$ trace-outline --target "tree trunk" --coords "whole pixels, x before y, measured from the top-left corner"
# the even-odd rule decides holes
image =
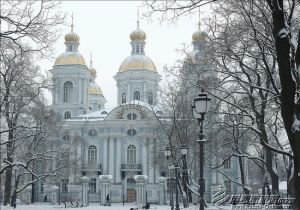
[[[5,184],[4,199],[4,204],[5,206],[10,203],[11,191],[11,181],[12,171],[12,167],[8,167],[6,170],[5,177]]]
[[[243,190],[245,194],[249,194],[250,193],[248,189],[249,188],[244,187],[246,186],[245,180],[245,176],[244,169],[242,161],[242,157],[238,157],[239,163],[240,172],[241,176],[241,182],[243,186]]]
[[[272,152],[269,148],[265,147],[264,146],[265,151],[265,155],[266,167],[267,170],[270,175],[272,187],[272,194],[280,195],[279,194],[279,180],[277,171],[274,171],[273,166],[273,154]],[[267,133],[264,126],[265,126],[264,119],[265,118],[261,117],[258,126],[261,132],[261,136],[262,140],[260,140],[267,143],[269,142],[268,140]]]
[[[16,208],[16,202],[17,194],[17,190],[19,182],[19,176],[16,176],[16,178],[14,190],[11,200],[11,206],[15,208]]]
[[[277,36],[278,34],[285,26],[285,16],[283,8],[283,0],[273,0],[271,10],[272,8],[273,31],[273,35],[275,40],[276,52],[277,56],[281,87],[282,87],[280,96],[281,100],[281,113],[290,144],[293,152],[294,158],[294,186],[295,198],[297,198],[296,203],[295,209],[300,210],[300,176],[297,174],[300,173],[300,135],[298,131],[297,134],[292,132],[292,127],[294,120],[294,115],[296,110],[294,108],[294,104],[296,93],[296,85],[293,79],[292,74],[292,68],[290,60],[290,45],[288,36],[284,37]],[[299,53],[300,47],[298,43],[298,45],[296,56],[296,62],[298,67],[299,65],[298,59],[300,52]]]
[[[6,205],[10,203],[11,194],[11,190],[12,174],[12,166],[10,166],[6,169],[5,182],[4,199],[4,205]],[[10,141],[7,145],[6,150],[7,148],[7,161],[9,162],[13,162],[12,154],[13,148],[13,143],[11,142]],[[13,138],[13,130],[11,130],[9,131],[8,140],[12,140]],[[14,127],[10,124],[12,123],[8,123],[9,126],[7,127],[12,128]]]

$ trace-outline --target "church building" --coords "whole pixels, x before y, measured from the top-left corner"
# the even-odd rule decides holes
[[[146,33],[138,27],[130,34],[131,54],[121,64],[114,78],[117,85],[117,100],[118,106],[111,110],[104,109],[106,100],[99,85],[95,81],[97,73],[91,62],[88,68],[84,57],[80,54],[78,49],[80,38],[73,30],[73,24],[70,33],[65,35],[66,51],[56,59],[51,71],[54,85],[52,108],[64,117],[64,121],[60,135],[62,147],[69,149],[74,158],[78,159],[76,166],[66,171],[65,177],[62,181],[62,190],[61,197],[67,200],[71,197],[76,200],[80,198],[80,194],[81,184],[80,178],[85,175],[91,179],[89,183],[89,202],[98,202],[100,198],[99,175],[105,174],[112,175],[111,202],[122,202],[123,196],[128,203],[136,200],[134,176],[144,174],[148,176],[147,193],[148,200],[157,200],[156,194],[158,179],[164,172],[160,166],[154,162],[153,148],[157,147],[159,139],[152,133],[151,124],[155,121],[154,108],[157,104],[159,82],[161,77],[157,72],[155,64],[145,53]]]
[[[106,99],[100,87],[95,81],[98,74],[91,61],[88,68],[84,57],[79,52],[80,37],[74,31],[72,23],[70,32],[65,35],[66,50],[56,58],[54,65],[51,71],[54,87],[52,94],[52,103],[51,108],[64,118],[58,137],[61,147],[70,151],[69,159],[76,160],[76,164],[72,167],[64,170],[60,177],[60,196],[62,201],[80,200],[80,191],[82,187],[81,177],[86,176],[90,178],[89,184],[89,202],[101,202],[101,185],[99,175],[109,175],[111,183],[110,194],[112,202],[134,202],[136,198],[136,188],[135,175],[147,175],[146,197],[148,201],[159,202],[159,183],[160,177],[165,176],[167,172],[164,162],[156,154],[157,149],[163,151],[165,140],[153,131],[158,122],[156,116],[163,114],[157,107],[160,76],[153,61],[145,54],[146,34],[140,28],[137,21],[137,28],[130,35],[131,53],[121,64],[114,77],[117,87],[117,105],[112,111],[105,108]],[[202,43],[205,38],[203,34],[197,34],[192,36],[195,48]],[[208,174],[209,179],[206,186],[210,194],[210,183],[222,184],[215,180],[221,176]],[[198,171],[197,164],[193,170]]]

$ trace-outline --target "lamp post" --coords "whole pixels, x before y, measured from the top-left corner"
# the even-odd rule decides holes
[[[175,177],[176,181],[175,188],[176,201],[175,210],[180,210],[179,205],[178,190],[178,165],[177,163],[173,163],[173,165],[175,169]]]
[[[170,169],[169,180],[169,188],[170,198],[170,202],[171,210],[175,209],[174,208],[173,199],[172,184],[171,170]],[[166,157],[168,161],[169,159],[169,158],[171,155],[171,150],[169,145],[166,145],[164,150],[164,154]]]
[[[181,145],[180,150],[180,152],[183,157],[183,180],[184,190],[186,194],[186,198],[183,201],[185,209],[187,206],[188,208],[188,197],[187,180],[187,172],[186,157],[188,150],[187,146],[184,144],[185,145]]]
[[[200,171],[199,185],[200,203],[199,210],[204,210],[204,195],[205,181],[203,177],[203,173],[204,155],[204,144],[206,140],[204,139],[203,130],[203,124],[204,116],[207,112],[209,108],[211,99],[206,93],[203,92],[194,98],[192,108],[193,115],[198,121],[200,127],[199,140],[196,141],[199,143],[200,153],[199,155]]]

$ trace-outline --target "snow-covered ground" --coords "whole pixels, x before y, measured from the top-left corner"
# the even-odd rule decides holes
[[[101,206],[98,204],[92,204],[87,207],[77,208],[68,208],[71,210],[76,210],[74,209],[83,210],[130,210],[130,208],[137,208],[137,206],[133,204],[125,204],[124,206],[121,204],[114,204],[113,203],[111,207],[105,206]],[[25,205],[18,205],[16,209],[19,210],[57,210],[61,209],[61,210],[65,209],[63,204],[62,206],[54,205],[49,205],[45,204],[41,203],[43,204]],[[169,206],[150,205],[150,209],[163,210],[171,210],[170,206]],[[181,205],[179,209],[186,210],[198,210],[200,206],[194,206],[194,205],[184,209]],[[0,210],[12,210],[13,208],[5,206],[0,206]],[[220,209],[221,210],[225,208],[210,207],[204,209],[209,210],[216,210]]]

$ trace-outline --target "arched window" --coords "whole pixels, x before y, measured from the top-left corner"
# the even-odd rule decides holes
[[[89,147],[88,152],[88,163],[93,164],[97,163],[97,149],[96,147],[92,145],[92,146]]]
[[[67,110],[64,114],[64,119],[70,119],[71,117],[71,113],[68,111]]]
[[[89,183],[89,192],[92,193],[96,193],[96,185],[97,181],[96,183],[96,178],[91,178],[90,182]]]
[[[97,135],[97,131],[95,129],[91,129],[88,131],[88,135],[91,136],[96,136]]]
[[[135,91],[134,94],[134,100],[140,100],[140,92],[139,91]]]
[[[103,111],[102,110],[101,115],[107,115],[108,114],[107,111]]]
[[[150,91],[148,94],[148,104],[152,105],[153,103],[153,95]]]
[[[68,81],[64,83],[64,89],[63,102],[66,103],[70,103],[71,101],[72,96],[73,86],[72,82]]]
[[[127,163],[131,164],[135,164],[136,162],[136,147],[133,145],[129,145],[127,149]]]
[[[127,115],[127,119],[130,120],[136,120],[137,119],[137,115],[134,113],[130,113]]]
[[[122,103],[126,103],[126,94],[127,93],[123,92],[122,97]]]
[[[137,134],[135,133],[137,133],[135,129],[129,129],[127,132],[127,133],[129,136],[133,136]]]

